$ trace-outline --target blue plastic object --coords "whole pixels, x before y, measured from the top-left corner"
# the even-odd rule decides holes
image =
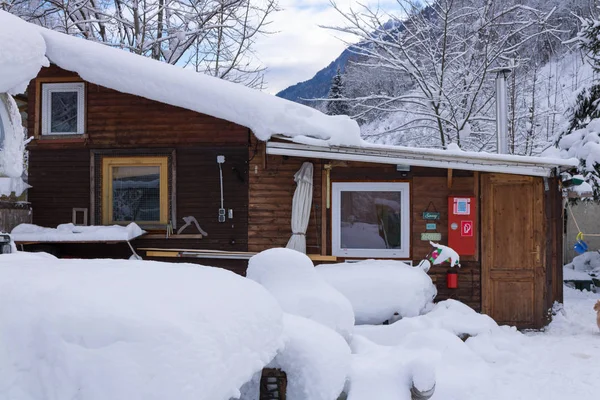
[[[575,242],[574,249],[578,254],[582,254],[586,252],[588,249],[588,245],[582,240],[580,239]]]

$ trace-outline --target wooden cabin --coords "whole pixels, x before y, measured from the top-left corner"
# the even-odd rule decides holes
[[[250,255],[269,248],[286,246],[291,234],[292,201],[297,187],[293,177],[305,162],[313,164],[311,209],[306,232],[295,232],[306,237],[306,251],[316,264],[382,258],[417,263],[431,252],[430,240],[455,247],[462,256],[457,288],[446,287],[447,267],[435,266],[429,271],[438,288],[438,300],[454,298],[490,315],[499,322],[525,328],[540,328],[548,321],[553,301],[562,301],[562,202],[558,170],[570,163],[539,158],[398,147],[345,145],[330,146],[321,140],[305,144],[290,141],[289,132],[280,132],[283,137],[259,140],[248,126],[219,118],[219,113],[170,104],[153,99],[123,83],[122,91],[118,82],[110,88],[93,79],[85,81],[85,63],[75,72],[66,61],[43,68],[28,86],[29,182],[34,224],[51,227],[67,222],[88,225],[126,224],[134,220],[148,232],[130,243],[143,258],[176,262],[192,262],[222,267],[244,275]],[[51,251],[62,257],[128,257],[132,254],[126,243],[23,243],[25,249]],[[183,217],[195,217],[201,229],[192,223],[179,233],[184,225]],[[177,67],[168,66],[175,80]],[[128,67],[123,63],[114,73]],[[306,118],[315,117],[313,109]]]

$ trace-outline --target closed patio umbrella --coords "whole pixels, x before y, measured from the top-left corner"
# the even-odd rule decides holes
[[[292,236],[285,247],[306,253],[306,232],[309,221],[312,202],[313,186],[313,165],[309,162],[304,162],[300,169],[294,174],[294,180],[298,184],[293,197],[292,208],[292,216],[291,220]]]

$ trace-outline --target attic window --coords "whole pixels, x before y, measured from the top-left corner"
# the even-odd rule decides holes
[[[406,258],[410,257],[410,220],[409,183],[387,182],[337,182],[332,184],[332,254],[337,256],[366,258],[373,257]]]
[[[75,135],[84,133],[84,82],[71,82],[69,83],[46,83],[42,84],[42,135]]]

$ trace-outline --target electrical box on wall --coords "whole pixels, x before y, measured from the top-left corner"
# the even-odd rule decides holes
[[[454,249],[459,255],[464,256],[475,255],[476,249],[477,230],[476,221],[476,203],[474,197],[449,196],[448,201],[448,246]]]

